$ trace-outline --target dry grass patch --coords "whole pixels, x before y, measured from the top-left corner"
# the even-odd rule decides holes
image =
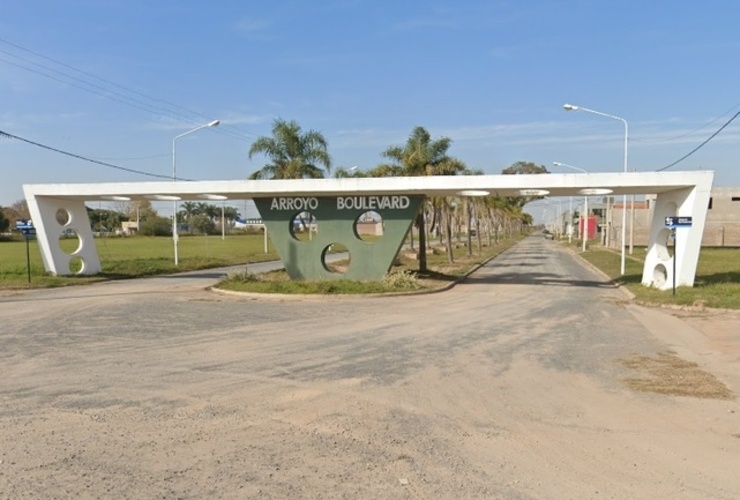
[[[668,351],[652,356],[635,356],[631,358],[618,360],[619,365],[642,372],[645,376],[638,378],[627,378],[623,380],[631,389],[642,392],[650,392],[669,395],[684,396],[711,399],[732,399],[733,395],[729,388],[713,375],[703,370],[695,363],[681,359],[673,352]]]

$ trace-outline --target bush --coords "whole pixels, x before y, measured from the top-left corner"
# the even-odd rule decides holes
[[[170,219],[163,217],[155,216],[157,217],[150,217],[140,222],[140,234],[143,236],[166,236],[172,234],[172,224]]]
[[[229,274],[227,279],[230,281],[240,283],[253,283],[262,281],[259,276],[252,273],[246,270],[234,272]]]
[[[421,288],[421,285],[415,275],[411,272],[407,270],[395,270],[387,274],[382,281],[384,285],[395,289],[416,290]]]

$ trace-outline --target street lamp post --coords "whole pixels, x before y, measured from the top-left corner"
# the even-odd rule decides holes
[[[578,106],[570,104],[564,104],[563,107],[565,111],[583,111],[623,122],[624,128],[624,172],[628,172],[628,124],[626,120],[617,116]],[[626,212],[627,200],[627,194],[623,195],[622,217],[621,240],[621,275],[625,275],[625,248],[626,232],[627,216]]]
[[[215,127],[220,124],[220,120],[214,120],[210,122],[185,132],[174,137],[172,141],[172,154],[173,182],[177,182],[176,153],[176,141],[180,138],[195,132],[204,128]],[[177,199],[173,203],[173,216],[172,229],[174,253],[174,263],[176,267],[179,264],[178,257],[178,244],[177,215]]]
[[[586,249],[586,244],[588,237],[588,198],[587,194],[584,198],[584,210],[585,214],[584,225],[584,233],[582,249],[585,253]],[[555,166],[573,169],[584,173],[589,174],[585,169],[566,164],[559,162],[553,162],[554,167]]]

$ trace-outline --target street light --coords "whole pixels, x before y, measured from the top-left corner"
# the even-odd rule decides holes
[[[588,196],[584,196],[584,209],[585,213],[584,226],[584,230],[583,245],[582,249],[585,253],[586,249],[586,242],[588,238]],[[582,172],[588,174],[586,170],[582,168],[566,164],[560,162],[554,161],[552,165],[560,167],[568,168]],[[568,210],[572,211],[572,206],[570,206]],[[569,236],[569,244],[570,242],[570,234]],[[572,217],[571,220],[572,223]]]
[[[590,109],[570,104],[564,104],[563,107],[565,111],[582,111],[620,121],[624,124],[624,172],[628,172],[628,124],[626,120],[620,117]],[[625,247],[627,216],[626,212],[627,200],[627,194],[623,195],[622,217],[621,240],[621,275],[625,275]]]
[[[176,143],[177,139],[195,132],[204,128],[215,127],[220,124],[220,120],[214,120],[206,124],[197,127],[174,137],[172,143],[172,152],[173,182],[177,182],[176,155]],[[175,266],[178,266],[178,243],[177,218],[177,202],[176,199],[173,203],[173,219],[172,228],[174,252],[174,262]]]

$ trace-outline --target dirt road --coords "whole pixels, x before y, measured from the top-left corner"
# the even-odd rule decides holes
[[[740,317],[682,312],[686,317],[628,305],[623,296],[554,242],[532,236],[474,274],[468,281],[445,293],[407,297],[330,299],[256,300],[205,291],[217,275],[162,278],[22,293],[0,298],[0,498],[452,498],[567,499],[613,498],[732,499],[740,497],[740,406],[736,400],[707,400],[631,392],[621,381],[633,374],[615,361],[628,356],[673,350],[717,376],[740,395]]]

